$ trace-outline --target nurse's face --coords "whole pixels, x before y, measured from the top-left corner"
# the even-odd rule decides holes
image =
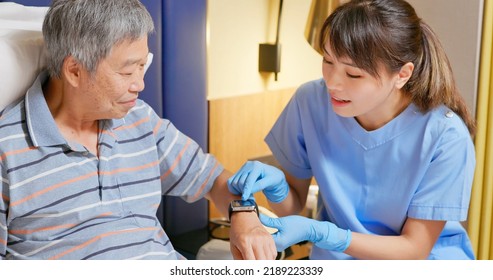
[[[362,127],[368,130],[374,130],[381,127],[398,115],[409,102],[400,89],[395,85],[399,74],[389,74],[381,67],[378,78],[374,77],[367,72],[358,67],[349,59],[343,57],[339,58],[335,57],[327,43],[323,59],[323,76],[330,96],[333,109],[338,115],[345,117],[355,117]]]

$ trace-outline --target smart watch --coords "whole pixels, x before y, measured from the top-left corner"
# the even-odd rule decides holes
[[[229,206],[229,221],[231,221],[231,216],[233,212],[256,212],[256,213],[258,217],[259,213],[258,207],[254,199],[251,199],[247,200],[232,200]]]

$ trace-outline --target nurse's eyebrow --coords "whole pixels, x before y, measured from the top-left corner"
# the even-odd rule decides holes
[[[350,63],[341,61],[341,63],[352,67],[359,68],[357,65],[352,62]]]
[[[337,60],[339,61],[343,64],[347,65],[352,67],[359,68],[354,62],[345,62],[338,59]],[[326,48],[324,48],[324,53],[331,58],[332,58],[332,55],[328,52]]]

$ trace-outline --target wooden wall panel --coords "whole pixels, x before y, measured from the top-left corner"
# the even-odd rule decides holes
[[[209,100],[209,152],[216,156],[219,161],[223,164],[225,168],[232,172],[236,172],[247,160],[268,155],[271,153],[267,145],[265,144],[264,139],[267,134],[295,91],[295,87],[281,90],[265,92],[254,94],[211,100]],[[219,217],[221,216],[213,205],[210,208],[210,218]],[[268,206],[262,196],[256,196],[258,204]]]

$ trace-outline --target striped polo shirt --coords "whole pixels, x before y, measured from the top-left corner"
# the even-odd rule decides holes
[[[183,258],[173,247],[155,215],[162,195],[179,196],[189,202],[202,198],[210,189],[216,177],[222,172],[223,168],[212,155],[204,153],[195,142],[177,130],[168,120],[162,119],[146,104],[140,99],[123,119],[101,120],[98,142],[100,154],[99,158],[77,143],[67,142],[61,134],[49,110],[42,92],[42,83],[47,80],[47,73],[43,71],[22,100],[0,112],[0,168],[2,173],[0,208],[0,259],[179,259]]]

